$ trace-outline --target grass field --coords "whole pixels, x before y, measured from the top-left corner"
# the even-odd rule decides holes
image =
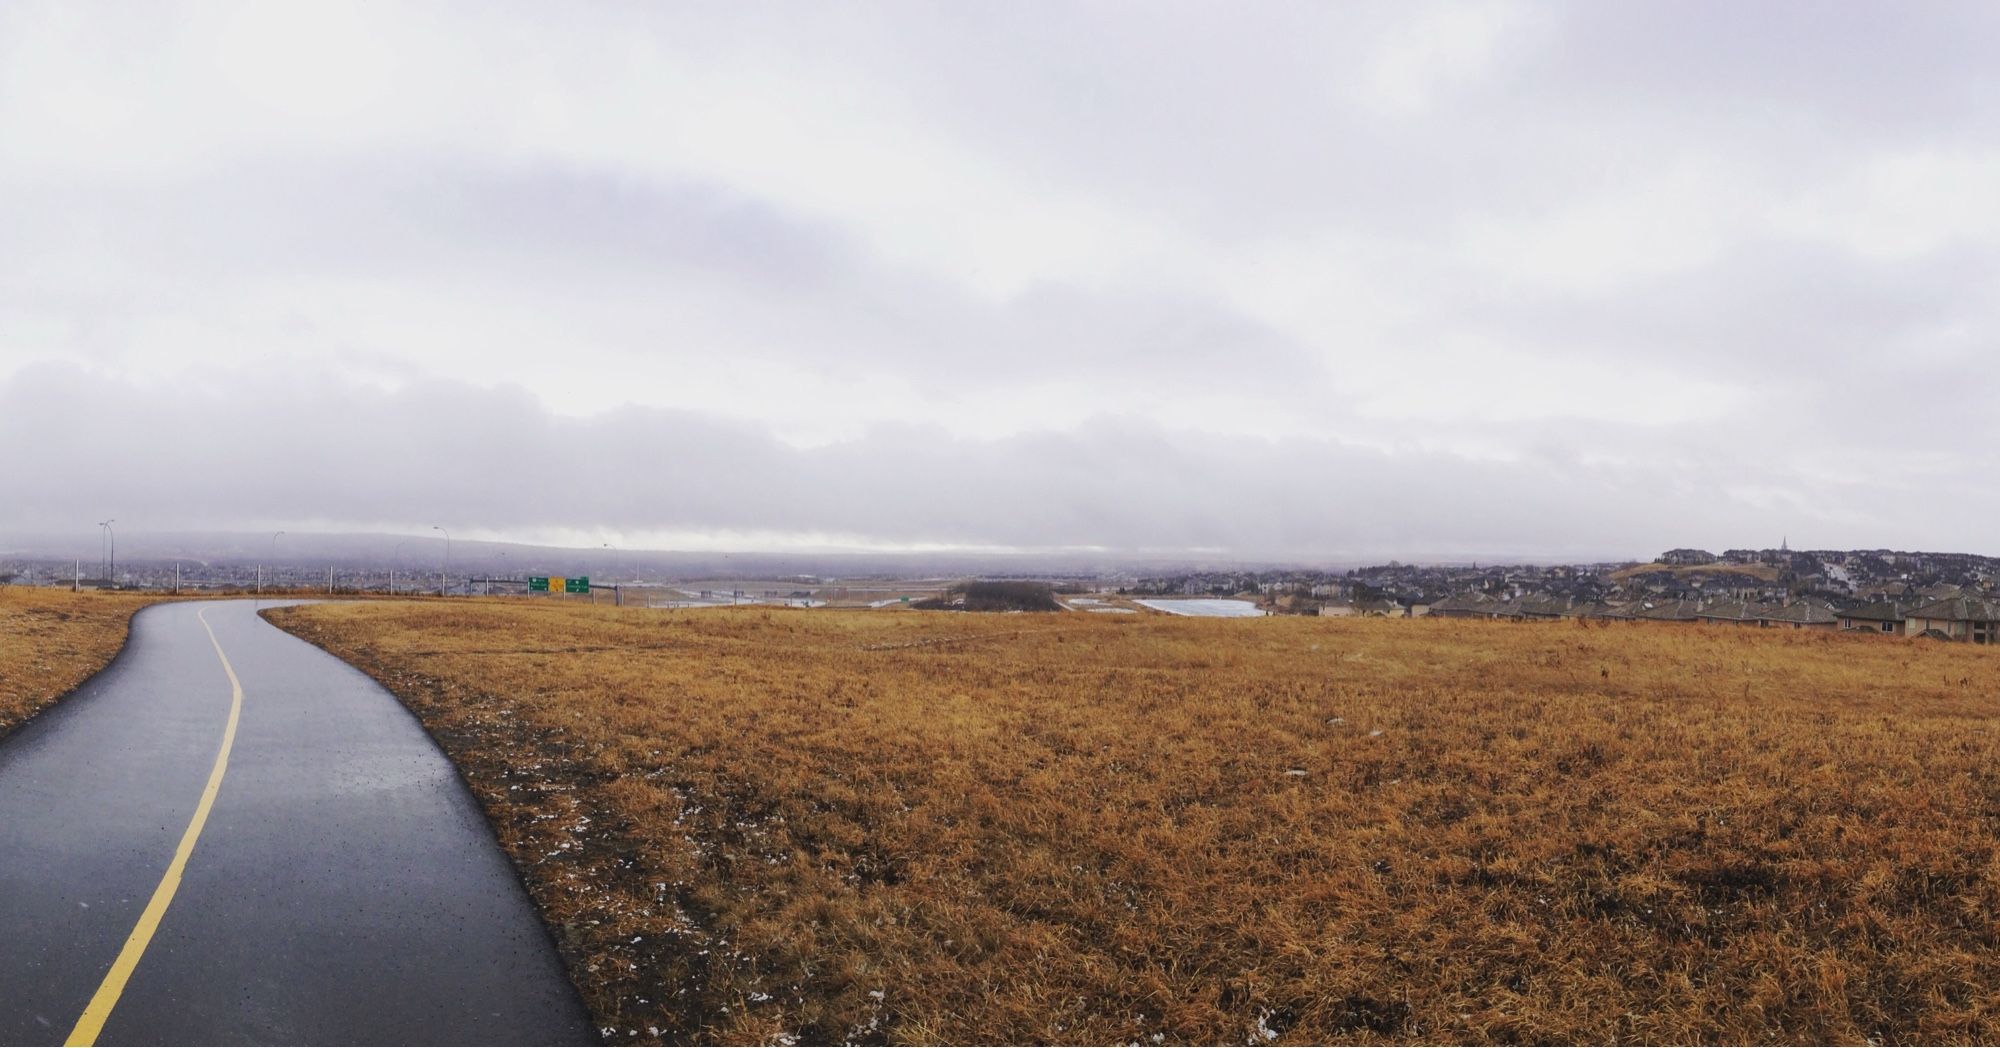
[[[0,738],[59,698],[107,664],[124,645],[131,616],[141,608],[160,599],[156,596],[88,591],[79,593],[39,587],[0,586]]]
[[[885,614],[753,609],[673,612],[496,602],[482,605],[325,605],[272,612],[273,620],[357,662],[405,698],[465,771],[554,929],[591,1009],[614,1041],[811,1042],[1955,1042],[2000,1040],[2000,651],[1869,637],[1671,625],[1302,619],[1208,620],[1158,616]]]

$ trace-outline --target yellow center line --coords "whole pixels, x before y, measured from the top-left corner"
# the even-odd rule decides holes
[[[202,610],[196,616],[208,633],[232,687],[232,701],[221,743],[199,803],[167,869],[129,937],[65,1042],[71,1046],[92,1046],[153,937],[182,880],[183,871],[208,818],[223,779],[238,726],[243,700],[242,687]]]

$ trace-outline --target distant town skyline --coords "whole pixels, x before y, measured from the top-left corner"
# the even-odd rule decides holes
[[[2000,7],[1935,3],[1494,3],[1335,4],[426,5],[6,3],[0,16],[0,537],[78,531],[112,516],[138,530],[424,531],[441,522],[466,538],[649,549],[1113,554],[1283,561],[1503,557],[1555,561],[1740,544],[1997,552],[1989,523],[2000,516],[2000,302],[1989,293],[2000,264]]]

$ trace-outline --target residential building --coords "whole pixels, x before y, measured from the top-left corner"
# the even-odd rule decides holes
[[[1906,635],[1906,622],[1911,605],[1905,602],[1891,599],[1877,601],[1851,606],[1838,613],[1839,629],[1849,631],[1858,631],[1894,635]]]
[[[2000,602],[1969,595],[1962,594],[1922,605],[1910,611],[1905,621],[1906,635],[1973,643],[1990,644],[2000,640]]]

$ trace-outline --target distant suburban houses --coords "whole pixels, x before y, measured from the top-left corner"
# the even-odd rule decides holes
[[[1660,622],[1704,622],[1780,630],[1842,630],[1985,644],[2000,642],[2000,595],[1991,591],[1989,577],[1978,574],[1967,582],[1939,582],[1915,587],[1905,578],[1859,578],[1846,567],[1846,553],[1826,561],[1823,554],[1808,554],[1816,571],[1777,570],[1798,567],[1791,552],[1782,548],[1775,554],[1734,549],[1720,557],[1705,550],[1667,550],[1652,564],[1601,574],[1607,586],[1570,586],[1571,592],[1538,592],[1489,581],[1426,604],[1426,613],[1437,618],[1603,618]],[[1842,590],[1859,594],[1840,599]]]
[[[1842,631],[1985,644],[2000,642],[2000,559],[1967,554],[1910,553],[1891,551],[1795,551],[1784,544],[1773,550],[1732,549],[1719,554],[1692,548],[1669,549],[1651,563],[1560,566],[1415,566],[1396,564],[1353,571],[1343,576],[1272,573],[1254,578],[1186,576],[1154,583],[1190,592],[1255,591],[1277,611],[1345,617],[1420,617],[1516,620],[1584,619],[1681,622],[1775,629]]]
[[[1981,643],[2000,641],[2000,600],[1960,592],[1917,600],[1877,600],[1841,607],[1825,599],[1809,598],[1780,602],[1719,600],[1712,603],[1685,599],[1606,601],[1578,601],[1573,598],[1540,594],[1495,597],[1475,591],[1453,595],[1422,609],[1377,610],[1383,602],[1369,602],[1369,611],[1351,610],[1337,606],[1322,607],[1321,614],[1427,614],[1433,617],[1531,620],[1569,618],[1698,622],[1769,628],[1841,630]]]

